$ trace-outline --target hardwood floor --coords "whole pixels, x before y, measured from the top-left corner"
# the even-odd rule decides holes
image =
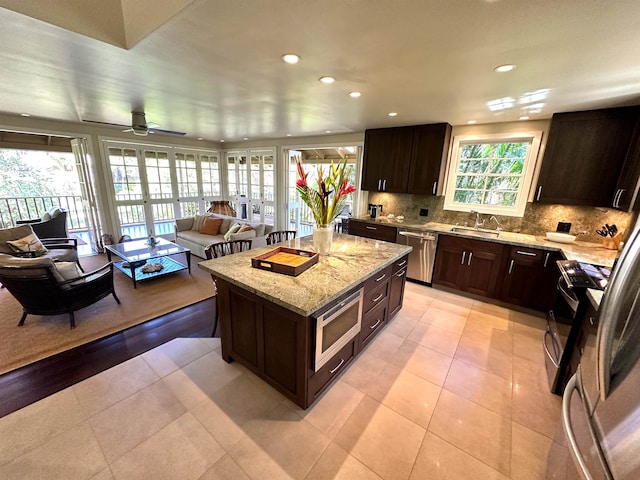
[[[4,416],[54,393],[178,337],[211,337],[215,311],[215,298],[210,298],[109,336],[58,354],[7,373],[0,376],[0,417]]]

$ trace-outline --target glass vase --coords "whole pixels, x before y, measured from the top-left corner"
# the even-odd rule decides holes
[[[331,225],[316,225],[313,230],[313,245],[315,250],[319,255],[326,256],[330,254],[333,238],[333,229]]]

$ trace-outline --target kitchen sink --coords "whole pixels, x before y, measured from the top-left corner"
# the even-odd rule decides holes
[[[477,236],[485,238],[498,238],[500,232],[496,230],[490,230],[476,229],[468,227],[463,227],[455,226],[451,228],[451,232]]]

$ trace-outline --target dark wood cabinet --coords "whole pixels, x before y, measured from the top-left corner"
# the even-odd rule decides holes
[[[638,185],[640,182],[640,116],[637,121],[628,152],[620,175],[618,181],[612,202],[612,207],[625,211],[638,210]]]
[[[499,298],[506,302],[542,311],[548,310],[552,305],[555,297],[557,278],[559,273],[556,267],[555,261],[562,258],[561,253],[533,248],[511,246],[503,277],[502,287]]]
[[[361,349],[386,325],[388,317],[389,297],[393,265],[390,265],[381,271],[373,275],[363,283],[363,317],[359,339]]]
[[[363,165],[362,189],[370,191],[383,191],[393,193],[399,193],[406,192],[410,167],[410,161],[412,152],[413,132],[413,127],[400,127],[396,128],[365,130],[364,160]]]
[[[392,277],[391,275],[389,290],[389,295],[388,320],[392,319],[395,315],[402,307],[406,282],[406,277],[408,261],[408,255],[393,263]]]
[[[392,226],[379,223],[374,223],[353,219],[349,219],[348,226],[348,233],[351,235],[355,235],[378,240],[386,241],[394,243],[396,242],[397,231],[397,227]]]
[[[630,146],[638,114],[638,108],[634,107],[619,108],[554,114],[551,121],[550,129],[534,199],[536,202],[605,207],[612,206],[616,196],[618,180]]]
[[[445,235],[441,235],[438,242],[433,278],[433,283],[468,292],[477,295],[488,297],[494,296],[502,263],[505,246],[499,243],[489,242]]]
[[[446,123],[436,124],[365,130],[365,139],[362,184],[362,190],[396,193],[406,193],[436,195],[441,166],[448,153],[452,126]]]

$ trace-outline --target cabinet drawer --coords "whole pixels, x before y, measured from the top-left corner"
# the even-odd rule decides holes
[[[355,353],[355,346],[356,338],[346,345],[340,350],[322,367],[309,378],[308,393],[309,391],[309,403],[311,403],[316,396],[336,377],[343,371],[353,358]]]
[[[363,282],[365,296],[369,292],[376,288],[383,283],[388,282],[391,277],[393,271],[393,267],[394,266],[390,265],[382,270],[376,273]]]
[[[408,261],[408,254],[400,259],[395,261],[392,266],[392,274],[395,274],[402,269],[407,267]]]
[[[533,263],[537,263],[542,262],[545,252],[541,250],[533,248],[516,246],[512,246],[510,249],[510,259],[521,260],[527,260]]]
[[[395,243],[397,232],[397,227],[393,227],[388,225],[377,224],[350,219],[349,224],[349,234]]]
[[[363,312],[366,314],[370,310],[376,306],[386,301],[388,296],[388,292],[389,282],[385,280],[382,284],[372,290],[368,291],[365,290],[363,301]]]
[[[381,304],[374,308],[364,316],[362,323],[360,335],[361,342],[361,346],[363,346],[374,337],[376,333],[380,331],[385,324],[385,321],[388,304]]]

